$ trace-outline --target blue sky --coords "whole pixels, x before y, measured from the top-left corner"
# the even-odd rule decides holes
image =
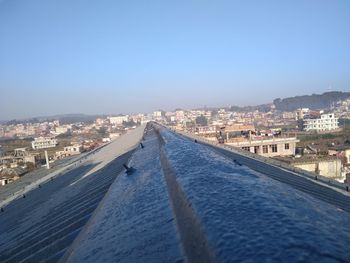
[[[325,0],[263,1],[205,1],[163,1],[51,0],[0,0],[0,119],[8,119],[64,113],[118,113],[149,112],[160,108],[170,110],[178,107],[191,108],[205,106],[252,105],[270,102],[273,98],[325,92],[331,90],[350,91],[350,1]]]

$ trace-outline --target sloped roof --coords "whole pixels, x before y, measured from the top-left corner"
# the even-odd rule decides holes
[[[27,170],[21,167],[16,167],[14,168],[6,168],[0,171],[0,176],[5,177],[11,177],[20,176],[26,173],[27,171]]]

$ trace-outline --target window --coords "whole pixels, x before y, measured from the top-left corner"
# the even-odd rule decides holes
[[[257,154],[259,153],[259,146],[254,146],[254,153]]]
[[[263,145],[263,153],[268,153],[268,146],[267,145]]]
[[[285,145],[285,150],[289,150],[289,144],[287,142]]]
[[[243,150],[250,151],[250,147],[242,147]]]
[[[273,153],[277,152],[277,144],[274,144],[269,146],[271,147]]]

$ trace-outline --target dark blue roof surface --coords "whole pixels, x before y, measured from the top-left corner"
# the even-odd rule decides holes
[[[103,197],[116,177],[122,169],[122,164],[131,156],[131,152],[122,156],[100,170],[87,177],[82,176],[96,165],[85,165],[70,171],[58,177],[36,189],[26,194],[24,198],[18,199],[9,204],[0,215],[0,262],[38,262],[42,260],[55,261],[60,257],[73,241],[79,232],[89,219]]]
[[[277,181],[270,177],[269,165],[265,164],[265,173],[257,172],[208,146],[196,143],[162,128],[160,135],[160,146],[155,132],[149,131],[144,142],[145,148],[136,152],[131,161],[136,171],[133,175],[121,175],[112,186],[110,191],[91,223],[76,242],[64,259],[70,262],[104,262],[108,261],[125,262],[172,262],[176,261],[203,262],[218,261],[223,262],[250,261],[309,261],[313,262],[326,261],[348,261],[350,257],[348,246],[350,242],[350,214],[336,206],[296,189],[288,184]],[[309,187],[317,192],[319,185],[312,183]]]

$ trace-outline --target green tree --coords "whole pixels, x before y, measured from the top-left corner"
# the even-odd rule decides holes
[[[98,131],[98,133],[102,136],[106,136],[107,134],[107,127],[100,127]]]
[[[199,116],[195,119],[196,125],[201,126],[206,126],[208,125],[208,121],[206,117],[202,115],[200,116]]]

